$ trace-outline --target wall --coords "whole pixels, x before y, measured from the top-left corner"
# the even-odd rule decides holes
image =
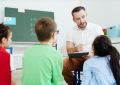
[[[0,1],[0,22],[3,22],[4,16],[4,7],[9,7],[18,8],[20,12],[24,12],[24,9],[36,10],[45,11],[51,11],[55,13],[55,20],[58,26],[59,31],[60,29],[60,34],[58,36],[59,40],[58,38],[58,47],[61,47],[64,43],[65,45],[65,35],[66,31],[68,28],[73,26],[73,23],[71,17],[71,9],[75,8],[74,7],[79,5],[78,0],[58,0],[60,1],[56,0],[19,0],[21,1],[15,0],[4,0]],[[13,53],[15,54],[13,54],[15,61],[14,60],[15,66],[15,68],[21,68],[22,66],[22,59],[24,52],[27,48],[31,47],[33,45],[29,44],[29,45],[24,43],[20,44],[15,43],[11,45],[13,48]]]
[[[119,25],[120,23],[120,19],[119,14],[120,16],[120,9],[119,11],[120,5],[120,0],[82,0],[83,1],[80,3],[84,3],[84,4],[86,7],[88,14],[88,16],[89,20],[99,24],[104,27],[107,27],[115,25]]]
[[[63,50],[65,46],[65,37],[67,33],[67,29],[68,31],[74,24],[72,20],[71,14],[71,10],[76,6],[81,5],[85,6],[88,13],[88,20],[96,23],[101,25],[102,27],[106,27],[120,24],[120,19],[119,14],[120,16],[120,10],[118,10],[120,7],[120,0],[19,0],[21,1],[15,0],[3,0],[1,1],[0,2],[0,22],[4,21],[3,20],[4,14],[4,7],[8,7],[19,8],[19,12],[20,11],[24,12],[24,9],[28,9],[44,11],[51,11],[55,13],[55,20],[58,26],[59,31],[60,29],[60,34],[58,36],[58,49],[65,55]],[[30,47],[27,45],[23,45],[25,44],[19,45],[14,44],[13,47],[14,45],[16,49],[14,50],[18,52],[14,52],[16,53],[20,53],[20,54],[24,52],[23,48]],[[23,47],[20,49],[18,48]]]
[[[88,14],[88,20],[96,23],[101,25],[102,27],[106,27],[116,25],[118,25],[120,21],[120,16],[119,18],[120,12],[118,9],[119,7],[120,9],[120,0],[114,0],[116,1],[110,0],[58,0],[60,1],[56,0],[50,0],[52,1],[46,0],[33,0],[35,1],[31,0],[19,0],[21,1],[15,0],[11,0],[13,1],[7,0],[4,0],[0,1],[0,22],[4,21],[3,20],[4,14],[4,8],[5,6],[10,7],[20,8],[19,9],[19,11],[24,11],[24,9],[42,10],[45,11],[51,11],[55,12],[55,21],[57,22],[58,26],[58,27],[63,35],[65,31],[70,29],[73,25],[71,14],[71,10],[76,6],[80,5],[84,5],[86,7]]]
[[[24,9],[38,10],[43,11],[51,11],[55,13],[55,20],[58,26],[58,28],[60,31],[60,33],[58,37],[59,38],[58,41],[60,45],[59,47],[65,42],[62,42],[66,40],[62,38],[66,37],[65,36],[65,30],[68,29],[68,28],[74,26],[72,25],[73,23],[71,17],[71,9],[79,4],[78,1],[79,0],[58,0],[60,1],[54,0],[50,0],[52,1],[46,0],[41,0],[43,1],[37,0],[20,0],[22,1],[15,0],[9,1],[11,0],[3,0],[5,1],[0,1],[0,22],[2,22],[4,18],[3,19],[4,15],[4,7],[9,7],[18,8],[20,12],[24,12]],[[21,46],[20,44],[19,48]]]

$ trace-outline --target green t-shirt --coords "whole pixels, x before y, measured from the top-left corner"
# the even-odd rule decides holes
[[[23,74],[22,85],[63,85],[63,78],[62,74],[63,62],[63,57],[52,47],[46,44],[39,44],[41,45],[36,45],[26,51],[23,58]]]

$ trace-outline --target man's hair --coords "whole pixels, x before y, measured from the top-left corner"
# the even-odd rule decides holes
[[[8,38],[10,32],[12,32],[10,28],[10,27],[7,26],[2,23],[0,23],[0,44],[2,42],[2,38]]]
[[[82,6],[79,6],[75,7],[72,11],[72,16],[73,14],[73,13],[78,12],[82,10],[86,11],[86,9]]]
[[[35,25],[35,30],[37,37],[39,41],[46,41],[50,39],[53,32],[54,33],[57,29],[56,23],[53,21],[53,19],[46,17],[42,17],[40,20],[39,19]]]

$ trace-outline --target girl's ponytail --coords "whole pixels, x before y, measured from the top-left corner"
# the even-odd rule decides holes
[[[110,56],[110,60],[109,61],[112,72],[114,77],[116,81],[116,84],[119,85],[120,85],[120,55],[116,48],[112,46],[111,45],[109,50],[111,50],[109,52]]]

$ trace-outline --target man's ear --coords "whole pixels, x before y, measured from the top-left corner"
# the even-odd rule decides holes
[[[7,39],[4,37],[3,36],[2,41],[3,44],[6,43]]]

